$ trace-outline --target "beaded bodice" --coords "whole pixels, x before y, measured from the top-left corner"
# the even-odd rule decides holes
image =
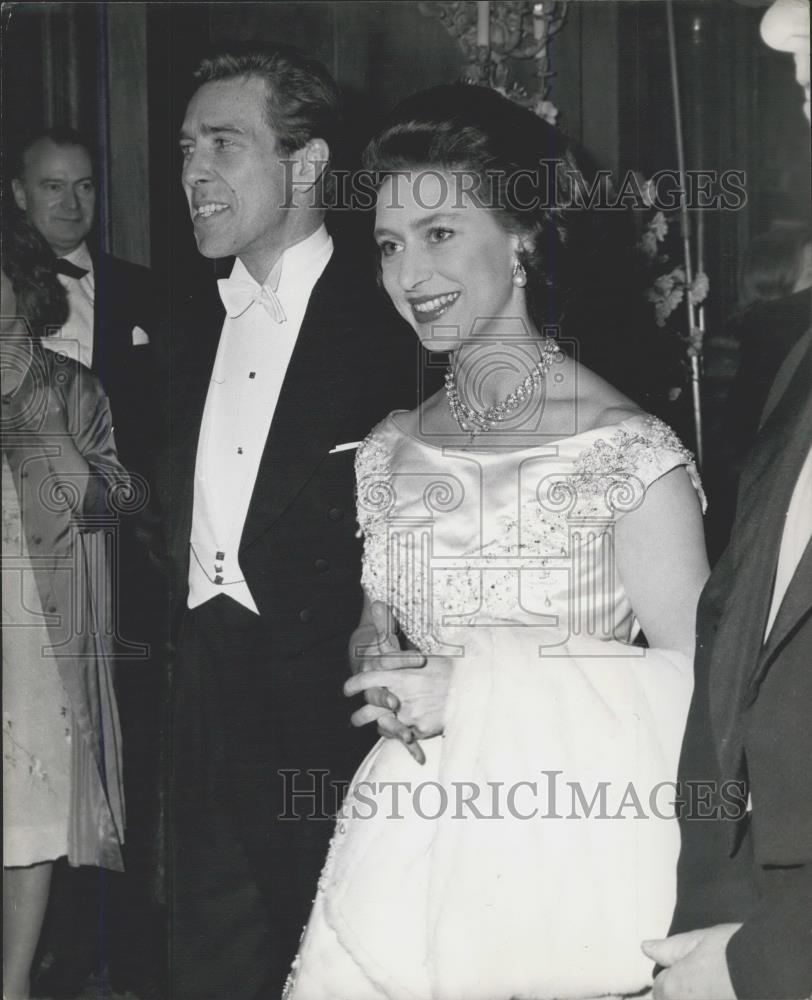
[[[479,447],[440,448],[408,435],[390,414],[363,442],[356,459],[358,518],[364,541],[362,584],[370,599],[389,603],[406,637],[422,652],[440,652],[452,630],[469,625],[529,625],[538,644],[554,646],[578,636],[629,641],[635,629],[633,611],[616,567],[614,538],[617,521],[639,507],[649,486],[672,468],[685,466],[702,495],[691,455],[667,425],[645,414],[554,442],[516,450]]]

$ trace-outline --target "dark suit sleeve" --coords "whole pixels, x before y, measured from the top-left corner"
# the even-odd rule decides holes
[[[797,879],[797,872],[788,871],[787,886],[777,888],[768,899],[762,901],[742,927],[730,940],[727,950],[728,967],[736,995],[741,1000],[798,1000],[812,995],[812,867],[806,865],[803,878]]]

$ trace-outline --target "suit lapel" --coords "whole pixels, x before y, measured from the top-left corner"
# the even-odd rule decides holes
[[[783,475],[783,485],[775,499],[781,512],[787,510],[801,470],[812,442],[812,343],[778,407],[787,407],[788,416],[782,421],[782,435],[776,446],[777,461],[773,465],[781,464],[779,475]],[[757,666],[748,679],[749,701],[756,697],[758,687],[775,655],[788,635],[812,606],[812,546],[808,543],[785,594],[769,635],[761,650]],[[774,518],[779,529],[771,559],[770,582],[774,580],[786,518]],[[767,593],[767,614],[772,602],[772,585]],[[769,484],[762,473],[765,490]]]
[[[312,292],[282,388],[260,465],[242,537],[241,547],[249,545],[270,527],[292,501],[335,442],[337,430],[356,395],[356,387],[360,376],[353,365],[352,326],[348,297],[341,293],[340,266],[335,252]]]
[[[728,578],[730,589],[714,643],[710,695],[712,724],[718,742],[723,773],[738,776],[742,751],[740,712],[757,695],[757,687],[781,641],[803,613],[803,595],[796,591],[797,574],[792,583],[790,601],[783,606],[767,645],[763,642],[787,508],[812,437],[812,346],[803,355],[785,391],[762,428],[742,479],[739,506],[733,532],[735,550]],[[806,609],[811,601],[807,590]]]
[[[98,375],[107,368],[109,352],[112,348],[111,337],[104,335],[104,331],[110,327],[110,310],[117,297],[112,287],[113,281],[109,259],[106,254],[100,254],[94,261],[94,292],[92,364],[92,371]]]
[[[92,371],[104,381],[109,379],[111,373],[120,373],[126,370],[126,351],[129,345],[125,339],[130,333],[126,321],[127,309],[131,308],[132,290],[127,287],[127,282],[121,280],[121,274],[115,259],[106,254],[100,254],[94,261],[94,310]]]
[[[812,540],[809,541],[780,606],[760,659],[758,667],[750,682],[750,695],[753,700],[760,684],[777,654],[787,639],[804,618],[812,609]]]

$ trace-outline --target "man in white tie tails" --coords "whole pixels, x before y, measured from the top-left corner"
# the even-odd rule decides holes
[[[94,233],[96,209],[96,177],[89,144],[78,132],[62,126],[29,137],[17,151],[11,184],[15,203],[55,253],[61,282],[67,290],[70,313],[65,326],[43,339],[43,345],[80,361],[100,378],[111,403],[119,454],[129,471],[147,472],[155,442],[148,437],[150,426],[143,407],[144,378],[154,385],[155,375],[153,345],[161,318],[157,285],[148,269],[101,251]]]
[[[163,669],[157,651],[166,641],[157,632],[162,609],[158,576],[136,534],[136,510],[120,524],[116,582],[118,658],[116,686],[125,746],[125,797],[128,804],[124,875],[107,873],[102,881],[98,870],[57,867],[54,878],[52,914],[44,946],[56,957],[35,986],[39,996],[76,997],[90,975],[107,968],[117,991],[142,987],[159,976],[159,938],[154,931],[156,918],[148,897],[153,849],[160,688]],[[96,209],[96,178],[89,143],[73,129],[58,127],[32,135],[20,145],[13,165],[11,185],[16,206],[56,254],[59,279],[67,291],[69,314],[66,324],[42,339],[43,346],[81,362],[98,376],[110,401],[118,453],[124,467],[150,483],[160,432],[157,407],[144,405],[145,394],[161,393],[154,349],[162,307],[156,283],[149,269],[103,252],[94,229]],[[105,934],[99,935],[100,912],[105,912]]]
[[[341,129],[337,87],[322,66],[293,51],[254,46],[204,59],[196,75],[199,86],[188,105],[180,136],[183,184],[199,251],[207,258],[237,257],[229,277],[200,290],[171,324],[179,349],[173,371],[172,451],[164,470],[179,620],[172,761],[172,983],[175,1000],[269,997],[280,993],[309,907],[344,782],[362,757],[367,738],[351,728],[341,688],[348,671],[347,644],[361,609],[360,544],[354,533],[354,447],[390,408],[414,405],[416,367],[411,338],[375,288],[373,264],[333,242],[323,222],[331,192],[330,158]]]
[[[688,801],[690,788],[705,787],[702,804],[684,810],[681,823],[683,843],[678,873],[678,897],[671,938],[644,943],[644,951],[664,968],[655,981],[654,998],[786,1000],[812,996],[812,624],[812,329],[798,343],[779,372],[762,416],[759,434],[740,480],[737,515],[729,545],[707,584],[699,604],[695,691],[683,745],[680,773]],[[761,35],[769,46],[794,55],[797,80],[804,92],[804,114],[810,115],[810,9],[808,0],[775,0],[761,22]],[[747,811],[724,819],[724,784],[736,782]]]

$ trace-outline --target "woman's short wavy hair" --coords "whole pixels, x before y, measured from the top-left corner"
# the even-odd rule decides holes
[[[27,322],[32,335],[38,339],[59,328],[67,321],[69,310],[67,294],[57,275],[56,268],[56,256],[37,230],[23,216],[16,216],[2,229],[2,269],[10,280],[16,299],[17,314]]]
[[[463,83],[435,87],[408,98],[397,107],[364,151],[364,167],[374,175],[377,186],[397,172],[431,169],[464,176],[465,189],[479,205],[494,209],[503,228],[523,239],[519,259],[526,272],[529,315],[538,326],[560,322],[590,243],[577,239],[586,222],[583,193],[594,178],[595,170],[573,141],[533,113],[488,88]]]

